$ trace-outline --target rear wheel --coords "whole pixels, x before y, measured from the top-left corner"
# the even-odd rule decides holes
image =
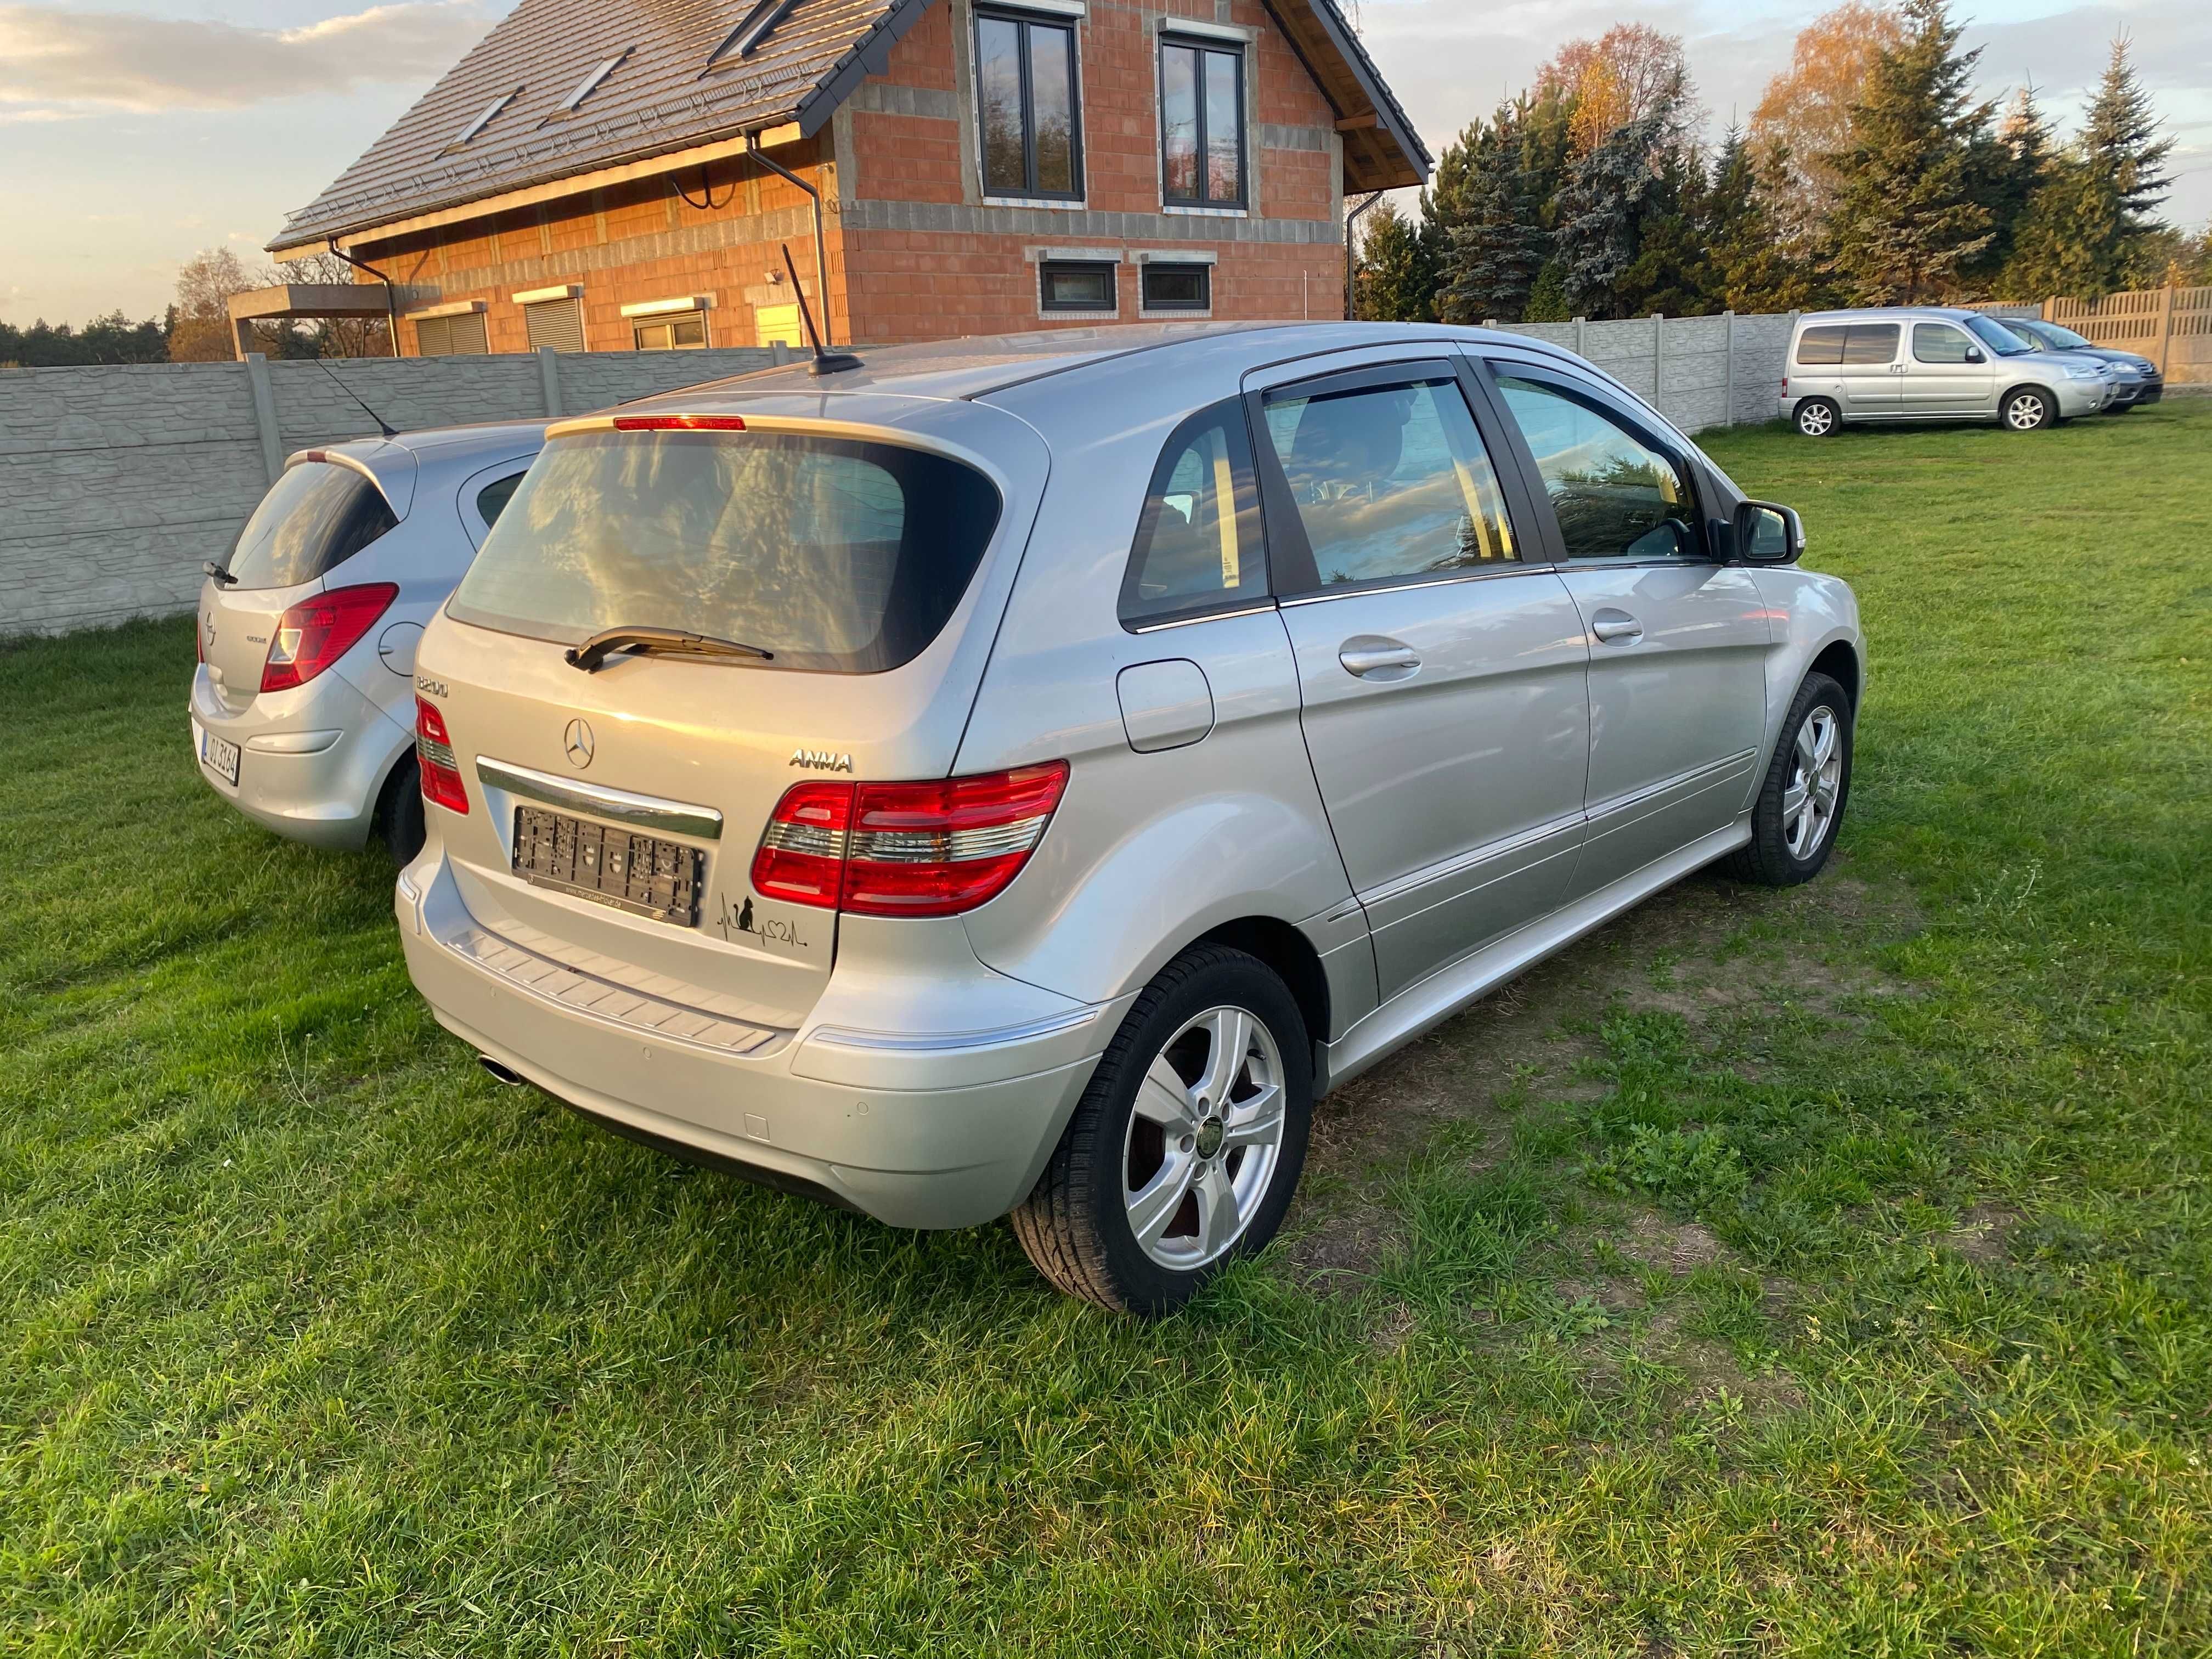
[[[413,860],[423,846],[426,833],[417,757],[412,751],[404,755],[386,781],[374,812],[374,829],[396,865],[404,866]]]
[[[2002,422],[2010,430],[2022,432],[2039,429],[2054,425],[2057,421],[2057,409],[2050,395],[2038,388],[2017,388],[2007,394],[2002,405]]]
[[[1298,1007],[1281,980],[1255,957],[1212,945],[1178,957],[1140,994],[1097,1070],[1037,1186],[1011,1220],[1031,1262],[1060,1290],[1115,1311],[1160,1316],[1181,1306],[1230,1259],[1260,1249],[1278,1230],[1301,1175],[1310,1121],[1312,1082],[1310,1042]]]
[[[1840,422],[1839,408],[1831,400],[1818,398],[1805,399],[1797,405],[1794,419],[1795,427],[1802,435],[1817,438],[1830,435]]]
[[[1784,888],[1811,880],[1826,863],[1848,798],[1852,761],[1853,709],[1842,685],[1826,674],[1808,674],[1792,705],[1778,745],[1753,807],[1752,842],[1730,857],[1726,868],[1741,880]]]

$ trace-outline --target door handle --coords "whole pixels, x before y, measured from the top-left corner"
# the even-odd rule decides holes
[[[1340,648],[1339,661],[1346,672],[1355,676],[1389,681],[1407,678],[1419,669],[1421,659],[1411,647],[1384,636],[1362,635],[1346,641]]]
[[[1590,630],[1599,641],[1609,643],[1618,641],[1632,643],[1642,637],[1643,631],[1639,622],[1621,611],[1600,612]]]

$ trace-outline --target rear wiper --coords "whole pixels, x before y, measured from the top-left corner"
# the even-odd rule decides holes
[[[585,672],[595,672],[614,653],[627,652],[773,661],[773,652],[746,643],[679,630],[645,626],[618,626],[600,630],[564,653],[566,662]]]
[[[219,586],[226,588],[237,584],[241,580],[225,567],[212,560],[204,562],[203,569],[204,574]]]

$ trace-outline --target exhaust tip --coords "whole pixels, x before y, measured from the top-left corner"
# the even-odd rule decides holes
[[[501,1085],[511,1087],[524,1086],[527,1080],[511,1068],[485,1054],[478,1054],[478,1062],[484,1071]]]

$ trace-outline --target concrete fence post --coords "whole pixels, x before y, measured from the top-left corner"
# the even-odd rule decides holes
[[[1664,415],[1663,393],[1663,347],[1665,320],[1663,314],[1654,313],[1651,318],[1653,327],[1653,390],[1652,406]]]
[[[560,392],[557,354],[552,347],[541,347],[537,349],[544,412],[548,417],[557,418],[564,413]]]
[[[1585,357],[1589,355],[1585,349],[1586,318],[1579,315],[1573,319],[1574,331],[1574,349],[1577,356]]]
[[[789,350],[786,343],[780,339],[770,343],[769,350],[772,365],[777,367],[786,366],[790,361]]]
[[[250,352],[244,358],[268,484],[273,487],[283,471],[283,451],[266,357],[261,352]]]
[[[1725,331],[1724,407],[1723,426],[1732,427],[1735,422],[1735,345],[1736,342],[1735,313],[1729,308],[1723,313]]]
[[[2157,356],[2158,368],[2162,377],[2168,375],[2171,343],[2172,337],[2176,294],[2174,285],[2170,283],[2159,290],[2159,331],[2160,343]]]

